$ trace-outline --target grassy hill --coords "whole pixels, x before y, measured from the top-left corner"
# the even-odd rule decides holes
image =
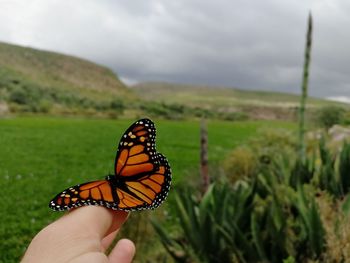
[[[141,98],[147,101],[160,102],[168,104],[183,105],[192,108],[203,108],[211,112],[225,113],[224,118],[231,119],[237,119],[243,116],[237,113],[243,113],[249,117],[260,119],[292,119],[296,117],[300,99],[299,95],[278,92],[258,91],[252,91],[226,87],[217,87],[194,85],[189,85],[159,82],[146,82],[135,85],[131,87]],[[308,108],[317,108],[330,105],[350,108],[349,105],[337,102],[314,98],[308,98]]]
[[[136,97],[118,78],[110,69],[82,59],[66,55],[8,44],[0,42],[0,100],[8,102],[10,106],[16,110],[31,111],[47,110],[48,107],[58,110],[89,109],[109,108],[110,104],[114,101],[114,105],[119,103]]]
[[[251,91],[221,87],[212,87],[196,85],[187,85],[153,82],[142,83],[127,88],[110,69],[82,59],[61,54],[8,44],[0,42],[0,116],[9,112],[21,113],[62,114],[90,115],[108,117],[126,116],[132,118],[139,116],[159,117],[173,119],[200,117],[205,117],[214,119],[241,120],[248,118],[263,119],[295,119],[299,102],[299,96],[285,93],[257,91]],[[310,98],[308,102],[309,107],[317,107],[329,105],[345,106],[339,103],[320,99]]]
[[[298,95],[280,92],[258,91],[243,90],[241,89],[225,87],[218,87],[194,85],[189,85],[169,83],[159,82],[147,82],[133,85],[132,88],[138,95],[147,100],[155,100],[165,101],[173,103],[182,103],[190,105],[205,105],[218,107],[237,106],[257,106],[280,107],[286,108],[298,106],[300,99]],[[308,102],[310,106],[339,105],[341,103],[315,98],[309,98]]]

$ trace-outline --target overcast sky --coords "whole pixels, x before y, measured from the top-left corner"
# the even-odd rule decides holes
[[[110,67],[125,81],[132,83],[150,80],[236,87],[246,89],[283,91],[299,93],[301,80],[307,16],[312,11],[314,22],[314,41],[312,55],[310,86],[310,94],[321,97],[338,96],[350,97],[350,0],[306,0],[302,1],[292,0],[127,0],[77,0],[73,1],[51,0],[0,0],[0,41],[2,41],[79,56]]]

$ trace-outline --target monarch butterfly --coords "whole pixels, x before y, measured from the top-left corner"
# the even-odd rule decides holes
[[[132,124],[126,131],[121,138],[116,155],[114,169],[114,175],[109,175],[103,180],[94,181],[73,186],[63,191],[57,195],[50,201],[49,206],[52,210],[59,211],[68,210],[72,208],[87,205],[99,205],[116,210],[120,210],[131,211],[147,209],[153,209],[159,206],[164,200],[167,197],[171,182],[171,170],[166,157],[156,151],[155,144],[156,129],[154,123],[148,119],[141,119]]]

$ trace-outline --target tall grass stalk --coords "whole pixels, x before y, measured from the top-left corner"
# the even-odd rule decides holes
[[[309,68],[311,57],[312,35],[312,16],[310,12],[308,19],[308,25],[306,38],[306,44],[304,58],[303,76],[302,85],[302,92],[300,101],[299,118],[299,156],[302,162],[305,160],[305,141],[304,137],[305,131],[305,106],[308,93],[309,70]]]

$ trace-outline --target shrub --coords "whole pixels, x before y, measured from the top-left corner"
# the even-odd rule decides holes
[[[180,119],[184,118],[186,114],[185,113],[186,109],[185,106],[177,104],[170,104],[153,102],[149,103],[145,102],[139,107],[148,114],[152,116],[156,116],[161,117],[168,119]]]
[[[256,174],[259,169],[269,165],[275,161],[279,162],[283,162],[283,158],[287,157],[294,161],[294,151],[296,147],[296,142],[291,133],[288,131],[281,129],[263,129],[258,132],[257,136],[247,142],[246,146],[240,146],[235,149],[227,156],[223,162],[224,172],[231,182],[235,182],[237,179],[241,179],[245,177],[251,177]]]
[[[233,183],[240,179],[242,179],[246,177],[251,178],[255,174],[258,164],[258,159],[256,153],[250,148],[246,146],[240,146],[233,150],[229,155],[223,162],[224,171],[228,178],[231,183]]]
[[[28,103],[28,98],[27,93],[24,89],[20,87],[15,87],[11,92],[9,97],[10,101],[11,102],[12,102],[23,105]]]
[[[247,114],[243,112],[233,112],[231,113],[225,113],[219,114],[222,116],[219,116],[220,118],[224,120],[235,121],[240,121],[247,120],[249,118]]]
[[[52,107],[52,103],[48,100],[47,99],[43,99],[39,101],[37,108],[37,112],[44,113],[48,113]]]
[[[343,122],[345,110],[343,108],[335,106],[328,106],[320,109],[317,115],[317,122],[320,126],[325,128],[327,129],[331,127],[336,124],[339,124]]]
[[[125,111],[125,106],[123,101],[119,99],[113,99],[110,103],[110,109],[117,111],[119,113],[123,113],[124,109]]]

